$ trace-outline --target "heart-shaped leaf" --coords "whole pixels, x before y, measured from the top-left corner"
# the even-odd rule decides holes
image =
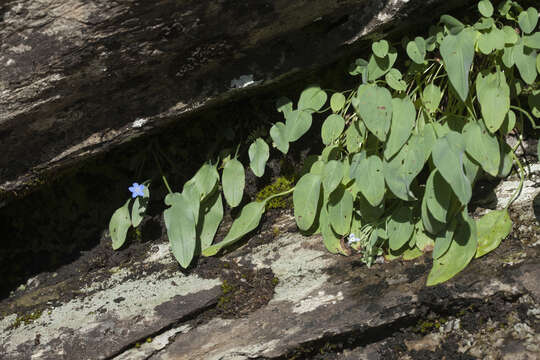
[[[478,258],[490,252],[498,247],[503,239],[507,237],[512,229],[512,221],[509,215],[508,210],[504,209],[504,210],[491,211],[476,221],[478,236],[478,246],[475,257]]]
[[[348,153],[355,153],[359,151],[363,141],[366,131],[364,123],[358,120],[352,122],[348,128],[345,133],[346,139],[346,145]]]
[[[513,28],[509,26],[505,25],[502,29],[504,33],[504,37],[505,41],[506,44],[510,44],[512,45],[516,43],[519,39],[519,37],[514,28]]]
[[[532,32],[536,27],[538,23],[538,12],[535,8],[531,7],[530,7],[525,11],[523,11],[519,14],[518,18],[518,22],[521,29],[525,34],[528,34]]]
[[[407,45],[406,51],[409,57],[416,63],[421,65],[424,63],[426,54],[426,44],[425,40],[421,37],[416,37],[414,41],[410,41]]]
[[[445,36],[441,44],[440,50],[444,65],[449,77],[450,82],[463,102],[465,102],[467,98],[469,90],[469,73],[474,57],[474,50],[476,39],[475,31],[469,29],[465,29],[456,35],[449,35]]]
[[[319,218],[319,222],[322,238],[323,236],[323,242],[327,250],[331,253],[335,254],[340,253],[347,256],[347,252],[342,248],[341,243],[341,236],[335,233],[331,227],[328,212],[326,206],[322,206],[321,209]]]
[[[397,58],[397,52],[395,48],[390,48],[387,55],[382,58],[372,55],[367,66],[364,70],[363,74],[367,71],[367,81],[372,82],[385,75],[393,66]],[[363,75],[365,82],[366,80],[364,75]]]
[[[201,201],[209,195],[212,194],[216,187],[219,180],[219,175],[217,171],[217,165],[213,165],[206,163],[201,167],[193,177],[183,187],[189,187],[192,183],[198,192],[199,201]]]
[[[385,141],[390,127],[392,115],[392,98],[390,92],[385,88],[374,85],[361,85],[358,90],[357,95],[352,101],[353,106],[364,122],[367,128],[381,141]]]
[[[298,141],[297,140],[308,131],[311,126],[312,122],[312,116],[309,112],[305,111],[297,110],[293,110],[290,114],[286,119],[286,131],[289,143],[290,142]]]
[[[259,138],[254,142],[252,143],[248,150],[248,153],[250,161],[250,167],[255,175],[260,178],[264,174],[266,163],[269,158],[269,148],[265,141]]]
[[[381,41],[373,42],[372,47],[373,52],[376,56],[380,58],[384,58],[388,53],[389,49],[389,43],[385,40],[379,40]]]
[[[298,182],[294,189],[293,196],[294,213],[297,225],[301,230],[306,231],[310,229],[314,222],[317,213],[321,188],[321,176],[309,173],[303,176]]]
[[[540,32],[535,32],[535,33],[528,36],[524,36],[523,39],[523,41],[524,45],[530,48],[536,49],[540,49]]]
[[[245,185],[245,173],[243,165],[236,159],[233,159],[226,162],[223,171],[222,181],[223,191],[225,198],[230,207],[233,208],[239,205],[242,199]]]
[[[385,79],[386,81],[391,88],[397,91],[405,91],[407,87],[406,82],[402,80],[402,75],[400,71],[394,68],[392,68],[387,74],[386,72]]]
[[[367,157],[365,152],[362,152],[355,155],[352,160],[350,171],[350,177],[355,179],[357,187],[372,206],[376,207],[382,202],[385,192],[385,185],[383,169],[383,164],[380,158],[374,155]]]
[[[283,114],[286,119],[293,110],[293,104],[292,102],[289,98],[281,96],[283,97],[278,98],[276,102],[276,108],[278,112],[282,112]]]
[[[113,214],[110,220],[109,225],[109,234],[112,240],[112,248],[115,250],[119,249],[124,243],[126,239],[127,233],[132,224],[130,217],[129,208],[129,204],[131,199],[128,199],[124,205],[116,210]]]

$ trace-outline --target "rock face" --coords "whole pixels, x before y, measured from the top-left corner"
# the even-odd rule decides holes
[[[7,0],[0,5],[1,22],[0,75],[0,195],[40,184],[47,175],[173,122],[197,109],[226,100],[244,93],[240,88],[255,89],[283,80],[301,69],[315,68],[333,62],[358,47],[358,40],[371,33],[394,26],[429,20],[445,11],[463,5],[469,1],[415,0],[346,0],[337,2],[292,0],[282,1],[257,0],[248,2],[168,0],[153,2],[131,0],[119,2],[106,0],[81,1],[77,0]]]
[[[425,287],[426,274],[430,267],[430,255],[408,262],[377,263],[370,269],[363,266],[356,256],[344,257],[328,254],[319,237],[304,237],[296,232],[293,217],[288,213],[267,225],[245,245],[220,258],[203,259],[189,274],[182,274],[169,252],[167,243],[149,244],[147,253],[120,266],[107,266],[114,255],[105,241],[108,252],[99,256],[95,252],[54,274],[43,274],[31,280],[11,297],[0,303],[0,351],[5,359],[254,359],[275,359],[298,358],[310,359],[475,358],[532,359],[540,353],[540,291],[538,284],[540,273],[540,241],[534,205],[538,198],[539,165],[535,165],[521,195],[510,210],[516,224],[512,235],[495,251],[473,262],[458,276],[444,284],[430,288]],[[504,207],[517,183],[513,178],[497,186],[498,207]],[[83,262],[95,265],[82,267]]]

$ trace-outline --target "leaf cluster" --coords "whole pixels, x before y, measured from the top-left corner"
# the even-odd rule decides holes
[[[511,230],[512,224],[506,209],[491,212],[478,220],[472,220],[467,211],[475,184],[481,176],[507,177],[515,164],[522,170],[513,148],[506,143],[506,136],[511,132],[520,133],[524,121],[530,121],[536,127],[533,117],[540,118],[540,92],[537,81],[540,70],[540,32],[536,31],[538,23],[538,11],[532,7],[524,9],[515,1],[505,0],[495,9],[490,0],[482,0],[476,5],[481,18],[474,24],[465,24],[450,15],[443,15],[438,24],[430,27],[428,36],[402,40],[401,46],[383,39],[372,44],[372,53],[368,59],[357,59],[348,70],[351,75],[360,77],[357,89],[331,93],[315,85],[305,88],[296,103],[284,97],[277,100],[276,108],[285,118],[270,128],[271,146],[287,155],[291,143],[299,140],[324,113],[321,128],[322,153],[308,157],[303,174],[293,189],[245,205],[222,241],[214,245],[213,240],[223,216],[222,194],[230,207],[240,206],[245,186],[245,168],[238,159],[224,159],[221,166],[205,164],[193,178],[185,184],[182,192],[168,194],[164,202],[170,207],[163,213],[173,253],[183,268],[188,267],[197,251],[206,256],[214,255],[256,228],[265,210],[266,203],[276,197],[293,193],[294,214],[298,228],[307,234],[320,234],[329,252],[349,255],[352,249],[362,252],[364,261],[369,265],[382,252],[389,259],[400,257],[410,260],[431,250],[434,262],[426,283],[431,286],[448,280],[465,268],[471,260],[495,249]],[[261,138],[256,138],[248,149],[250,171],[258,177],[263,176],[270,153],[269,145]],[[112,216],[125,222],[127,203]],[[118,244],[124,230],[120,228],[112,235],[114,244]],[[349,246],[343,239],[352,234],[360,240]],[[520,104],[526,96],[530,112]]]

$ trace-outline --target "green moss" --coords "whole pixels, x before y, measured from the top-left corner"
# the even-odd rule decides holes
[[[278,285],[280,280],[278,279],[280,278],[275,277],[272,279],[272,283],[275,287],[276,286]]]
[[[22,315],[18,315],[16,319],[14,321],[10,326],[11,329],[15,329],[22,325],[23,323],[26,325],[30,324],[36,320],[40,318],[43,312],[42,310],[38,310],[31,313]]]
[[[283,176],[277,178],[272,184],[268,185],[258,192],[256,196],[256,201],[263,201],[269,197],[273,195],[281,193],[291,189],[294,186],[295,178],[294,176]],[[275,198],[267,202],[266,209],[286,209],[292,207],[292,202],[290,196],[285,196],[281,197]]]

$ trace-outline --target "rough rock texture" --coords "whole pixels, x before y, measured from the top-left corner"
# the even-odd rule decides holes
[[[282,80],[299,71],[330,64],[359,46],[358,40],[377,30],[389,31],[389,25],[412,25],[472,1],[412,0],[383,0],[305,1],[301,0],[213,1],[166,0],[157,2],[139,1],[81,0],[7,0],[0,3],[0,65],[0,200],[28,188],[36,187],[57,171],[177,120],[195,110],[244,93],[239,88],[255,89]]]
[[[356,256],[344,257],[328,254],[318,236],[308,238],[296,233],[292,216],[285,214],[250,240],[247,246],[241,247],[223,257],[204,260],[188,274],[179,273],[166,243],[154,244],[146,256],[127,263],[121,268],[104,266],[66,278],[61,274],[43,274],[31,280],[11,297],[0,303],[0,351],[5,359],[98,359],[376,359],[534,359],[540,352],[540,289],[537,282],[540,272],[540,245],[537,204],[540,167],[537,163],[518,200],[510,207],[515,229],[497,250],[473,262],[458,276],[444,284],[429,288],[424,286],[430,263],[430,255],[408,262],[377,263],[370,269],[364,267]],[[508,179],[495,188],[499,208],[505,205],[510,190],[516,187],[515,179]],[[231,302],[257,303],[242,307],[250,311],[234,313],[222,311]],[[85,283],[77,291],[69,283]],[[256,294],[269,294],[274,294],[267,298]]]

